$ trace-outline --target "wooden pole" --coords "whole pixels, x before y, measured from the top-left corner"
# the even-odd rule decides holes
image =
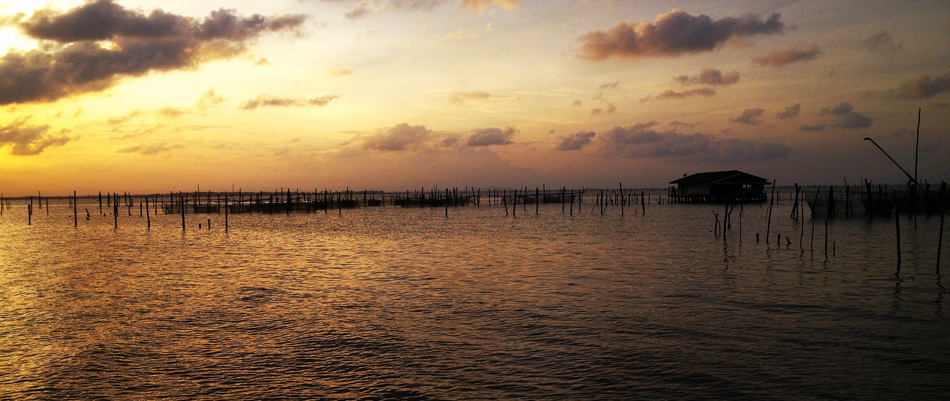
[[[625,203],[622,182],[619,183],[620,197],[621,215],[623,218],[625,207],[624,209]]]
[[[502,198],[504,207],[505,209],[506,216],[510,215],[509,214],[507,203],[506,194],[506,192],[503,192]]]
[[[31,195],[30,199],[30,203],[28,205],[28,225],[32,226],[32,210],[33,202],[33,198]]]
[[[828,251],[828,218],[826,218],[825,221],[824,245],[824,250],[825,256],[827,259]]]
[[[518,190],[516,189],[513,194],[513,202],[512,215],[515,216],[516,216],[517,206],[518,194]]]
[[[184,234],[186,230],[185,211],[185,202],[184,195],[180,195],[180,210],[181,212],[182,228]]]
[[[938,245],[936,265],[936,272],[939,276],[940,261],[941,257],[942,241],[943,237],[944,225],[945,213],[941,215],[941,220],[940,229],[938,237]],[[939,200],[938,202],[942,205],[946,200],[947,187],[945,181],[943,181],[940,188],[939,193]]]
[[[114,226],[114,229],[118,230],[117,229],[117,225],[118,205],[118,201],[117,194],[113,193],[113,200],[112,204],[113,208]]]
[[[894,215],[895,215],[896,238],[897,260],[897,268],[899,274],[901,263],[900,226],[899,222],[900,218],[900,213],[895,211]],[[896,206],[896,210],[899,210],[899,206]],[[896,199],[896,193],[895,196]]]
[[[540,214],[539,213],[540,197],[540,196],[537,186],[536,189],[536,215]]]
[[[78,227],[78,221],[77,196],[76,191],[74,191],[73,198],[74,219],[74,227]]]
[[[144,209],[145,207],[145,213],[147,220],[147,229],[151,230],[150,229],[150,211],[148,203],[148,198],[146,195],[145,200],[145,204]]]
[[[641,199],[642,215],[645,216],[645,204],[644,193],[645,192],[641,191]]]
[[[773,180],[772,194],[768,211],[767,212],[767,225],[766,240],[766,244],[769,245],[771,218],[773,207],[775,199],[775,180]]]
[[[225,206],[224,204],[225,212],[225,232],[229,232],[229,211],[228,194],[225,194]],[[309,212],[309,206],[308,208],[308,214]]]

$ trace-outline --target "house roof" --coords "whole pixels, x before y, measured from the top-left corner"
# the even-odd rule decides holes
[[[716,184],[731,184],[735,185],[758,184],[770,185],[767,179],[736,170],[729,171],[707,172],[693,174],[670,182],[672,184],[705,184],[709,185]]]

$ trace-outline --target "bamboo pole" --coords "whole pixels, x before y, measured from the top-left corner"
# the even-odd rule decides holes
[[[74,219],[74,227],[78,227],[78,208],[77,203],[78,199],[77,196],[76,191],[74,191],[73,198]]]

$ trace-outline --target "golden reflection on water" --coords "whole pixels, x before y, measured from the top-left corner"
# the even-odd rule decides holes
[[[0,218],[0,365],[14,368],[0,375],[0,389],[19,398],[127,398],[186,397],[265,398],[286,395],[313,397],[530,398],[643,395],[667,398],[674,394],[735,396],[727,389],[742,388],[740,396],[795,396],[804,382],[836,397],[853,398],[879,394],[882,385],[870,378],[901,371],[900,359],[911,355],[922,366],[947,366],[948,358],[930,355],[949,325],[941,306],[944,290],[934,272],[935,226],[927,220],[908,236],[901,282],[894,278],[890,227],[857,219],[833,221],[830,232],[837,246],[834,256],[808,248],[810,223],[806,222],[805,246],[755,242],[755,232],[764,233],[764,211],[758,206],[745,207],[741,241],[736,226],[723,237],[713,234],[710,208],[691,204],[648,207],[646,215],[561,214],[559,206],[543,206],[540,213],[505,217],[502,207],[442,210],[377,208],[331,213],[229,216],[227,233],[221,215],[189,216],[184,234],[179,216],[153,215],[151,231],[140,216],[120,215],[116,230],[111,216],[95,216],[73,228],[71,214],[63,205],[29,225],[7,214]],[[935,372],[896,373],[909,393],[924,394]],[[787,237],[802,232],[798,222],[775,218],[770,229]]]

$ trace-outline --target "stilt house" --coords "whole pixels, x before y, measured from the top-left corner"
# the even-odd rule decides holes
[[[765,185],[771,185],[766,179],[736,170],[729,171],[707,172],[688,175],[669,183],[677,185],[669,189],[670,199],[675,202],[694,203],[753,203],[766,201]]]

